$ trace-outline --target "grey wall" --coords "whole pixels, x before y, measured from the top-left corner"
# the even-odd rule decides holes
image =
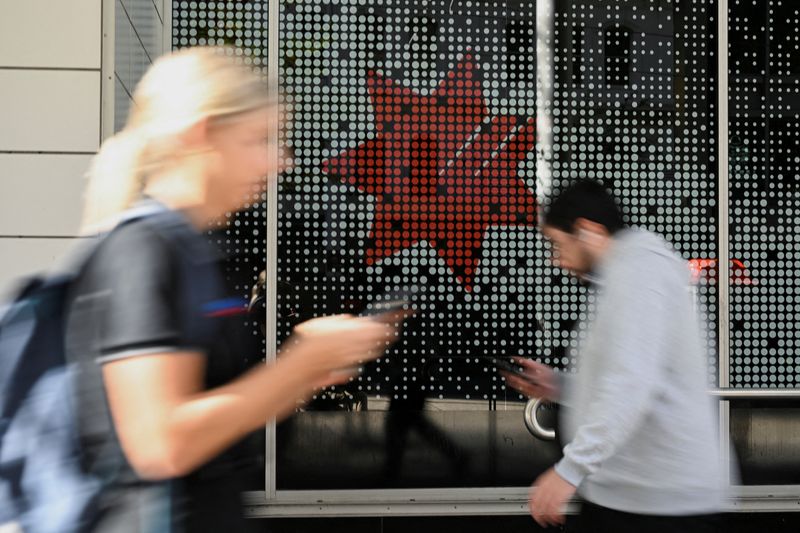
[[[68,3],[48,0],[0,0],[0,259],[0,287],[21,274],[47,267],[69,247],[78,229],[83,174],[100,143],[101,127],[102,0],[72,0]]]
[[[130,93],[146,67],[163,51],[171,4],[162,0],[71,0],[67,2],[48,0],[0,0],[0,292],[12,280],[22,275],[51,267],[70,247],[78,232],[85,173],[103,138],[113,132],[115,124],[124,121],[131,100]]]

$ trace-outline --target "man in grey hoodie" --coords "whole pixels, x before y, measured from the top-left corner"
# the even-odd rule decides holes
[[[700,336],[701,326],[693,306],[687,265],[662,238],[642,230],[625,228],[620,210],[611,195],[600,184],[586,180],[572,185],[551,202],[544,214],[543,233],[551,243],[554,264],[591,283],[596,293],[594,314],[579,345],[576,374],[556,373],[545,365],[523,358],[516,359],[529,376],[528,380],[506,374],[509,384],[531,397],[545,397],[561,404],[561,431],[565,446],[562,459],[533,483],[530,502],[531,514],[543,526],[564,523],[564,505],[577,493],[584,501],[580,514],[569,527],[582,532],[679,532],[686,533],[713,531],[724,500],[725,478],[720,460],[718,430],[713,403],[705,391],[707,366]]]

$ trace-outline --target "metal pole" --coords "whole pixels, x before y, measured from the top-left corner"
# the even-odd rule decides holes
[[[550,195],[552,183],[552,173],[551,168],[553,156],[553,127],[554,83],[555,79],[554,70],[554,51],[556,43],[554,20],[555,0],[537,0],[536,5],[536,114],[536,133],[537,139],[536,152],[537,158],[536,181],[536,192],[540,205],[542,200]]]
[[[277,169],[268,177],[269,183],[267,192],[266,235],[266,356],[267,364],[275,360],[277,353],[277,254],[278,195]],[[279,78],[279,0],[268,0],[268,9],[267,71],[269,86],[277,95]],[[266,426],[265,475],[265,491],[267,500],[274,500],[276,496],[276,427],[274,419]],[[280,157],[280,143],[275,143],[277,152],[276,157]],[[276,129],[269,134],[277,137],[280,130]]]
[[[730,272],[728,211],[729,213],[729,135],[728,102],[728,0],[718,0],[718,45],[717,50],[718,72],[717,78],[718,90],[718,170],[719,176],[718,205],[719,210],[718,219],[719,234],[718,255],[718,306],[719,328],[718,332],[719,354],[719,388],[730,388]],[[724,466],[730,464],[730,403],[723,400],[720,404],[720,448]]]
[[[711,396],[726,400],[788,400],[786,399],[796,400],[800,399],[800,389],[745,389],[729,388],[727,389],[713,389],[708,391]]]
[[[115,44],[116,40],[115,29],[115,18],[116,2],[112,0],[103,0],[101,4],[102,33],[101,50],[101,111],[100,144],[114,134],[115,116],[115,101],[116,97],[115,90]]]

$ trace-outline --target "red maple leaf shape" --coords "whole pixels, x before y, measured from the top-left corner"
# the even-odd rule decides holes
[[[370,71],[367,81],[375,116],[377,136],[323,163],[323,170],[376,197],[375,214],[365,261],[370,264],[422,241],[428,241],[467,290],[471,290],[481,252],[481,244],[487,227],[493,225],[535,225],[535,197],[517,176],[519,164],[535,144],[534,120],[510,115],[499,115],[486,122],[488,111],[472,57],[468,54],[427,96],[397,84],[391,79]]]

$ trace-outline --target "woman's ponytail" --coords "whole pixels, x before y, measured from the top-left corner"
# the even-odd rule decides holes
[[[140,198],[144,186],[145,158],[148,143],[144,136],[135,130],[124,129],[105,141],[93,160],[89,171],[81,233],[85,235],[95,234],[112,228],[120,215]]]

